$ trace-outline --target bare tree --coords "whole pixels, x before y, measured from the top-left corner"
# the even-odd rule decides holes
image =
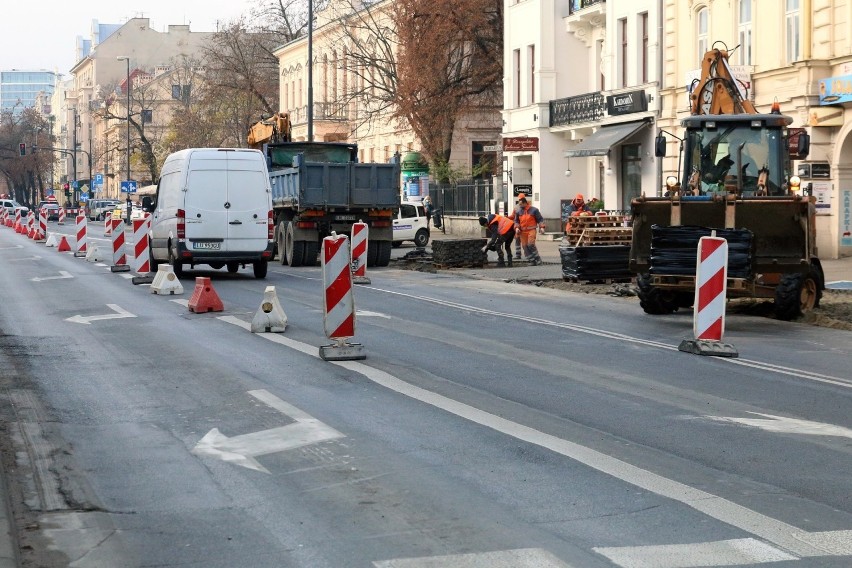
[[[50,135],[48,120],[33,108],[24,108],[18,113],[4,110],[0,116],[0,171],[13,198],[26,205],[32,207],[44,198],[48,180],[56,158],[55,153],[46,149],[54,147],[54,138]],[[22,142],[26,148],[24,157],[20,155],[19,146]],[[37,148],[42,146],[41,152]]]

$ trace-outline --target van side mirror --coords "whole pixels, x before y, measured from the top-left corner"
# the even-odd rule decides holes
[[[153,199],[149,196],[143,196],[141,204],[143,212],[152,212],[154,209],[154,203]]]
[[[666,157],[666,151],[667,141],[664,135],[660,132],[655,139],[655,157]]]

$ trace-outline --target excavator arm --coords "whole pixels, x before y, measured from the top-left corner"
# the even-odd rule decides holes
[[[278,112],[271,117],[262,119],[250,127],[247,139],[248,144],[250,148],[260,149],[266,143],[288,142],[291,141],[291,125],[288,113],[282,112]]]
[[[728,63],[728,51],[714,48],[706,52],[702,60],[701,77],[691,96],[691,111],[693,115],[712,114],[758,114],[752,102],[742,97],[740,93]]]

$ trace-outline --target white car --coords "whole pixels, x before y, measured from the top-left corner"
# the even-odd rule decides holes
[[[11,217],[14,221],[15,213],[16,211],[20,210],[22,217],[26,215],[30,210],[25,206],[20,205],[19,203],[14,200],[10,199],[0,199],[0,206],[5,207]]]
[[[425,247],[430,238],[428,219],[425,208],[421,202],[403,202],[400,206],[399,211],[393,221],[393,236],[392,247],[400,247],[403,241],[413,241],[416,247]]]

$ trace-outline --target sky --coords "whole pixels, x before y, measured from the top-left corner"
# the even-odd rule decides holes
[[[41,70],[56,71],[70,78],[69,71],[74,64],[76,37],[80,36],[89,39],[93,19],[102,24],[122,24],[134,17],[149,17],[152,29],[163,32],[168,25],[190,24],[190,31],[216,31],[218,22],[232,21],[258,4],[258,0],[50,0],[40,2],[29,0],[7,0],[0,15],[0,69]]]

